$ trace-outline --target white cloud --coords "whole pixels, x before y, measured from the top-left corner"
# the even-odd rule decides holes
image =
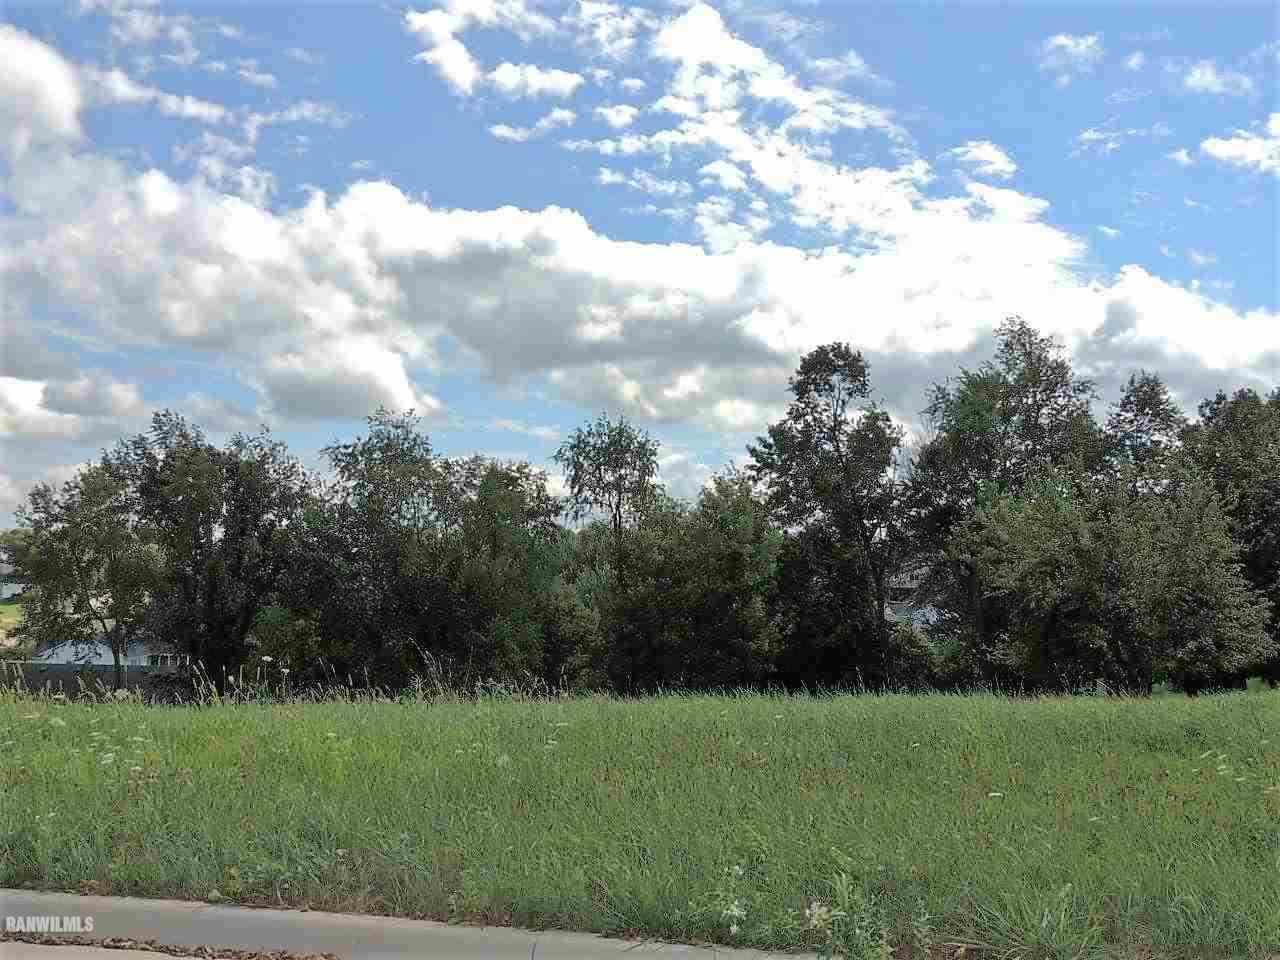
[[[1150,95],[1151,91],[1147,89],[1129,88],[1121,88],[1108,95],[1106,99],[1108,103],[1115,104],[1120,104],[1131,103]]]
[[[447,0],[443,6],[424,12],[409,10],[404,17],[405,28],[419,37],[427,48],[413,58],[431,65],[455,92],[462,95],[471,95],[484,75],[483,70],[457,35],[473,25],[489,28],[500,28],[514,32],[523,39],[534,34],[555,33],[555,23],[544,15],[528,8],[524,0],[487,0],[481,3],[470,0]]]
[[[1194,159],[1189,153],[1186,148],[1179,148],[1178,150],[1165,154],[1166,158],[1173,160],[1180,165],[1185,167],[1193,165]]]
[[[552,110],[537,121],[533,127],[515,127],[503,124],[494,125],[489,128],[490,133],[497,139],[515,142],[525,142],[551,130],[571,125],[577,119],[574,111],[562,108],[557,108]]]
[[[320,64],[324,61],[321,56],[303,48],[297,47],[290,47],[285,52],[288,57],[298,62],[311,66],[315,66]]]
[[[1127,71],[1137,71],[1141,69],[1146,61],[1146,56],[1143,51],[1139,50],[1130,54],[1124,61],[1124,66]]]
[[[596,54],[618,62],[627,59],[636,49],[641,33],[655,26],[658,20],[653,14],[639,7],[624,8],[618,4],[593,0],[578,0],[575,9],[565,21],[566,25],[577,32],[579,42]]]
[[[1213,264],[1217,262],[1217,257],[1211,254],[1203,253],[1194,249],[1188,249],[1187,254],[1188,260],[1197,267],[1201,267]]]
[[[304,99],[283,110],[265,113],[251,112],[244,121],[245,136],[251,144],[255,144],[262,128],[274,125],[293,123],[308,123],[340,128],[344,127],[350,122],[351,116],[332,104]]]
[[[1003,149],[989,141],[971,141],[948,152],[970,168],[976,175],[991,176],[1007,179],[1017,171],[1018,167]]]
[[[254,86],[269,89],[273,89],[278,86],[278,80],[274,75],[258,69],[258,63],[254,60],[239,60],[240,67],[236,74],[243,80]]]
[[[747,191],[747,180],[745,175],[739,167],[723,159],[718,159],[704,166],[698,171],[702,176],[702,183],[717,183],[721,189],[731,191]]]
[[[1109,238],[1113,238],[1120,235],[1120,231],[1111,227],[1099,225],[1097,229],[1102,233]]]
[[[1076,76],[1091,72],[1103,57],[1104,49],[1100,34],[1076,35],[1062,33],[1047,38],[1040,47],[1040,69],[1056,74],[1057,86],[1068,86]]]
[[[1085,239],[1049,221],[1046,199],[973,181],[957,196],[936,188],[930,163],[904,152],[879,167],[839,159],[819,135],[793,139],[794,132],[859,128],[901,151],[906,140],[891,118],[827,88],[804,86],[760,51],[730,35],[718,15],[696,7],[679,17],[691,33],[666,36],[675,76],[666,94],[691,106],[689,114],[655,114],[668,128],[585,145],[594,152],[644,160],[677,156],[721,192],[700,199],[674,174],[635,168],[605,176],[673,203],[643,207],[691,232],[694,243],[631,242],[604,234],[571,209],[442,209],[407,196],[390,183],[362,181],[335,195],[314,191],[306,202],[273,210],[233,195],[248,145],[204,137],[187,148],[191,160],[222,159],[225,186],[199,174],[185,181],[99,154],[58,149],[71,134],[52,134],[46,155],[15,164],[6,188],[21,214],[0,213],[6,253],[0,263],[0,320],[49,304],[81,325],[79,336],[123,352],[147,349],[215,359],[253,392],[260,418],[364,414],[376,403],[444,412],[430,385],[460,356],[467,374],[504,381],[545,375],[554,401],[615,409],[720,430],[759,430],[780,403],[800,352],[849,335],[848,303],[860,305],[856,336],[895,408],[915,413],[923,383],[954,371],[955,351],[969,351],[1000,317],[1016,311],[1080,350],[1104,351],[1110,362],[1162,354],[1187,367],[1268,373],[1266,351],[1280,349],[1280,317],[1270,311],[1240,312],[1130,265],[1113,275],[1097,274]],[[85,422],[48,406],[50,375],[4,387],[7,423],[46,423],[49,435],[84,436]],[[22,96],[41,87],[0,60],[0,105],[21,104],[11,115],[33,127],[44,121]],[[827,231],[831,244],[807,249],[766,240],[773,216],[789,225]],[[317,105],[253,116],[253,138],[264,123],[334,118]],[[783,108],[770,126],[759,104]],[[78,107],[71,107],[67,128],[78,134]]]
[[[646,82],[640,78],[634,77],[628,77],[620,80],[620,85],[629,92],[634,93],[640,92],[646,88]]]
[[[92,67],[82,67],[81,71],[86,91],[91,102],[101,104],[154,104],[164,115],[195,120],[206,123],[220,123],[230,118],[230,111],[222,105],[187,95],[175,95],[135,82],[119,69],[103,70]]]
[[[1158,121],[1149,127],[1139,128],[1116,128],[1114,117],[1098,128],[1089,128],[1077,135],[1076,140],[1078,147],[1072,151],[1071,157],[1091,152],[1106,155],[1116,151],[1128,139],[1149,137],[1162,138],[1172,135],[1173,130],[1166,122]]]
[[[1220,71],[1214,62],[1206,59],[1191,65],[1183,77],[1183,85],[1185,89],[1197,92],[1236,96],[1247,95],[1254,90],[1253,79],[1243,74],[1232,71]]]
[[[602,118],[611,127],[615,129],[622,129],[632,124],[639,113],[638,108],[630,105],[597,106],[593,112]]]
[[[48,439],[77,440],[86,432],[88,425],[84,416],[51,409],[45,399],[47,382],[0,376],[0,437],[9,437],[21,440]]]
[[[584,81],[580,74],[554,69],[547,70],[532,64],[515,64],[505,61],[487,75],[488,82],[503,94],[512,98],[545,96],[564,97],[571,95]]]
[[[840,129],[879,129],[898,139],[906,135],[892,120],[890,111],[868,106],[827,87],[806,88],[760,49],[739,39],[728,30],[720,13],[703,3],[697,3],[682,15],[666,24],[656,35],[652,51],[657,58],[677,64],[676,74],[669,85],[667,95],[655,106],[688,117],[734,110],[745,95],[766,103],[780,104],[793,111],[782,127],[782,131],[800,130],[816,133],[830,133]]]
[[[882,80],[856,51],[850,50],[839,58],[820,58],[811,61],[809,65],[812,70],[823,78],[831,82],[841,82],[850,78],[877,81]]]
[[[87,416],[131,417],[145,413],[145,408],[138,384],[118,381],[103,370],[83,371],[73,380],[45,382],[43,404],[51,411]]]
[[[657,178],[646,171],[637,170],[625,175],[606,167],[601,167],[597,173],[596,182],[602,185],[624,185],[647,193],[670,197],[691,195],[692,191],[691,185],[684,181]]]
[[[1269,172],[1280,176],[1280,113],[1272,113],[1267,122],[1265,135],[1242,130],[1236,130],[1234,136],[1227,138],[1212,137],[1202,141],[1199,148],[1201,153],[1228,164],[1265,173]]]
[[[8,24],[0,23],[0,146],[11,159],[20,158],[34,147],[79,140],[82,135],[79,118],[84,98],[74,68],[55,51],[29,34]]]

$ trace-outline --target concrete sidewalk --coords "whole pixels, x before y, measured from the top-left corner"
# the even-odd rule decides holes
[[[93,939],[130,938],[180,946],[203,946],[249,950],[285,950],[298,953],[332,953],[346,960],[580,960],[614,960],[625,957],[698,960],[816,960],[815,954],[772,954],[759,951],[612,939],[590,934],[461,925],[370,916],[221,906],[196,902],[89,896],[0,889],[0,924],[4,917],[57,916],[93,916]],[[140,957],[174,960],[172,956],[115,949],[33,945],[12,941],[0,941],[0,960],[130,960]]]

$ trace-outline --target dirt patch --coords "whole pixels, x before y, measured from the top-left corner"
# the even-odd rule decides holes
[[[272,951],[262,951],[204,946],[190,946],[163,944],[153,940],[141,940],[130,938],[112,938],[98,939],[81,936],[56,936],[44,934],[28,934],[0,932],[0,942],[19,941],[37,945],[68,945],[89,946],[108,949],[143,951],[168,954],[177,957],[203,958],[207,960],[342,960],[337,955],[330,953],[299,953],[282,950]]]

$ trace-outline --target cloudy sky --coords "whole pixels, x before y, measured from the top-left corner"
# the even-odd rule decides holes
[[[205,427],[215,440],[266,423],[310,464],[325,443],[354,437],[377,405],[420,410],[440,452],[527,458],[545,467],[559,440],[602,410],[629,415],[663,443],[662,479],[686,497],[785,410],[787,378],[806,349],[840,338],[869,358],[874,392],[907,427],[917,422],[929,385],[992,356],[991,328],[1012,312],[1060,339],[1109,404],[1132,369],[1160,370],[1188,410],[1217,389],[1280,384],[1277,199],[1280,171],[1277,20],[1271,4],[951,3],[725,0],[717,5],[660,0],[647,7],[580,0],[444,0],[443,5],[238,3],[177,6],[148,0],[9,0],[0,10],[0,526],[36,480],[57,480],[167,405]]]

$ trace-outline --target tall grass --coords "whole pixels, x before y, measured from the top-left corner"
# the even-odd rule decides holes
[[[963,944],[972,956],[1087,958],[1110,956],[1263,956],[1280,944],[1280,693],[1267,691],[1202,697],[1009,699],[993,695],[671,695],[635,700],[488,685],[453,694],[437,679],[400,698],[342,688],[295,696],[262,673],[220,698],[207,685],[193,704],[158,708],[129,697],[57,698],[10,689],[0,694],[0,886],[229,901],[575,930],[782,951],[816,949],[855,958],[950,956]]]

